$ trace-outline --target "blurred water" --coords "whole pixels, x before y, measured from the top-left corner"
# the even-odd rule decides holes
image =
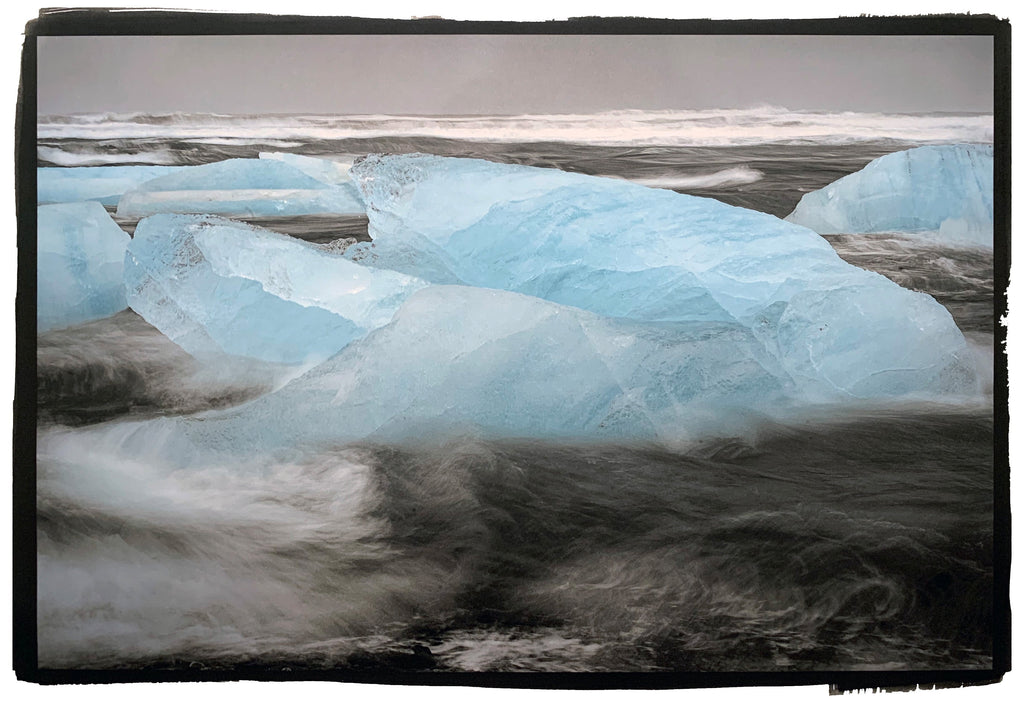
[[[709,197],[783,217],[793,209],[802,194],[821,187],[860,168],[879,156],[916,145],[893,140],[866,141],[853,144],[778,144],[690,146],[661,146],[593,145],[556,142],[501,143],[464,141],[440,137],[396,137],[296,140],[283,147],[277,142],[212,143],[154,138],[120,138],[95,141],[69,138],[42,140],[40,146],[75,154],[105,154],[102,164],[203,164],[230,158],[254,158],[264,151],[283,151],[346,161],[370,153],[398,153],[419,152],[559,169],[593,175],[613,176],[658,186],[663,184],[679,191]],[[47,160],[48,152],[40,152],[39,166],[67,166]]]
[[[133,312],[39,337],[38,530],[39,535],[39,665],[49,667],[301,666],[369,670],[539,670],[556,671],[922,669],[987,667],[991,664],[993,431],[991,406],[867,409],[843,418],[815,414],[762,429],[756,439],[718,439],[682,454],[657,447],[572,446],[465,441],[414,447],[354,446],[295,450],[290,457],[184,469],[133,460],[117,444],[134,419],[191,413],[250,400],[282,383],[283,370],[241,362],[227,371],[203,368]],[[537,165],[639,180],[785,216],[801,196],[901,146],[890,143],[681,147],[489,143],[407,136],[292,142],[288,151],[333,156],[416,150]],[[991,252],[944,248],[895,234],[828,237],[843,258],[937,297],[953,314],[991,376],[993,269]],[[230,144],[160,139],[77,140],[49,138],[46,145],[70,153],[152,153],[177,163],[199,163],[281,148],[280,142]],[[258,219],[258,224],[315,242],[367,235],[365,218]]]
[[[215,667],[251,661],[360,668],[419,655],[418,669],[729,670],[985,667],[991,650],[991,423],[982,411],[938,410],[931,414],[895,414],[766,429],[755,444],[719,443],[686,455],[651,447],[575,447],[465,442],[434,448],[347,447],[248,468],[210,467],[171,471],[76,447],[58,434],[41,438],[39,472],[40,659],[50,666],[124,666],[196,661]]]

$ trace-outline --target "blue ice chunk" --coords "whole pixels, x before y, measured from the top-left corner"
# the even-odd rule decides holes
[[[190,213],[256,217],[265,216],[289,216],[313,214],[356,214],[365,212],[357,190],[352,183],[324,183],[292,165],[276,159],[231,159],[220,162],[185,168],[146,182],[121,197],[117,209],[118,217],[139,218],[158,213]]]
[[[208,164],[192,166],[152,180],[143,185],[142,190],[150,191],[212,190],[231,189],[320,189],[324,184],[294,167],[277,160],[239,159],[225,160]]]
[[[37,199],[39,204],[85,201],[97,201],[106,206],[116,207],[121,196],[126,192],[134,189],[144,182],[166,175],[183,168],[172,166],[139,166],[60,167],[43,167],[37,169]]]
[[[393,269],[433,281],[516,291],[604,315],[656,322],[716,322],[744,326],[806,394],[825,398],[972,393],[975,382],[966,342],[947,311],[929,296],[901,288],[883,276],[848,265],[818,234],[772,216],[700,198],[613,180],[544,169],[427,155],[369,156],[350,170],[366,201],[372,243],[356,244],[345,253],[357,262]]]
[[[861,170],[846,176],[819,190],[804,195],[793,212],[785,219],[822,233],[928,232],[930,240],[941,244],[992,247],[993,225],[993,153],[991,145],[943,145],[920,147],[883,156],[871,162]]]
[[[359,214],[363,212],[355,197],[349,190],[338,187],[331,188],[296,190],[284,189],[171,191],[131,191],[120,198],[116,215],[123,218],[140,218],[160,213],[209,214],[243,218],[324,214]]]
[[[440,440],[466,435],[488,438],[650,440],[683,443],[707,436],[748,431],[753,420],[775,411],[792,385],[747,328],[723,322],[649,324],[605,317],[517,293],[460,286],[432,286],[415,292],[389,322],[277,391],[235,409],[173,423],[168,435],[161,426],[140,430],[140,443],[150,450],[158,440],[168,445],[158,453],[187,462],[189,454],[225,453],[232,457],[301,446],[312,448],[362,439],[387,441]]]
[[[352,162],[347,162],[281,152],[262,152],[258,155],[261,160],[276,160],[289,165],[325,184],[340,184],[351,183],[349,172]]]
[[[216,217],[162,214],[141,220],[124,259],[124,276],[130,307],[192,355],[202,358],[228,354],[287,364],[315,363],[332,355],[354,339],[388,322],[405,297],[426,284],[406,275],[363,267],[320,247],[276,233]]]
[[[41,332],[108,316],[127,307],[122,275],[123,262],[126,248],[130,240],[129,235],[117,226],[100,203],[86,202],[38,206],[37,212],[37,327]]]

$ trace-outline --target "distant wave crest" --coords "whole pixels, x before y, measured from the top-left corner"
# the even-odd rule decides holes
[[[754,183],[762,179],[764,175],[761,171],[743,165],[705,174],[671,174],[648,177],[630,178],[632,182],[646,186],[660,188],[679,189],[718,188],[730,186],[736,186]]]
[[[807,142],[833,144],[890,139],[913,142],[992,142],[993,123],[991,114],[907,114],[803,112],[771,107],[738,110],[614,111],[592,114],[491,116],[299,115],[229,115],[174,113],[163,114],[119,113],[38,117],[38,138],[82,138],[91,139],[140,138],[319,139],[371,138],[388,136],[433,137],[490,142],[562,142],[632,146],[655,145],[716,145]]]
[[[177,163],[177,158],[171,152],[163,150],[133,153],[101,152],[90,151],[82,152],[70,152],[57,147],[37,146],[37,156],[40,161],[63,167],[98,166],[132,163],[159,165],[171,165]]]

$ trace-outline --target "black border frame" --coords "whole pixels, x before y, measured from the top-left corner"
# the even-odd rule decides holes
[[[657,689],[828,684],[833,692],[872,688],[900,690],[917,686],[937,687],[998,683],[1011,666],[1009,581],[1010,555],[1009,424],[1007,356],[1000,344],[994,350],[994,495],[993,668],[988,670],[671,673],[456,673],[242,668],[229,670],[178,669],[88,670],[39,669],[37,659],[36,600],[36,315],[36,86],[37,36],[161,35],[482,34],[577,34],[988,35],[994,40],[994,138],[995,170],[994,272],[996,341],[1004,342],[1010,262],[1010,22],[990,15],[949,15],[786,20],[682,20],[590,17],[548,22],[461,21],[438,19],[402,20],[360,18],[87,9],[46,9],[26,25],[15,133],[18,258],[16,313],[17,328],[13,442],[13,664],[17,679],[43,684],[209,681],[334,681],[355,683],[561,689]]]

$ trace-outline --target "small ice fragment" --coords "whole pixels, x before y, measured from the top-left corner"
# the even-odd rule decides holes
[[[122,272],[125,251],[130,240],[129,235],[117,226],[100,203],[91,201],[38,206],[37,211],[37,331],[42,332],[111,315],[127,307]]]

